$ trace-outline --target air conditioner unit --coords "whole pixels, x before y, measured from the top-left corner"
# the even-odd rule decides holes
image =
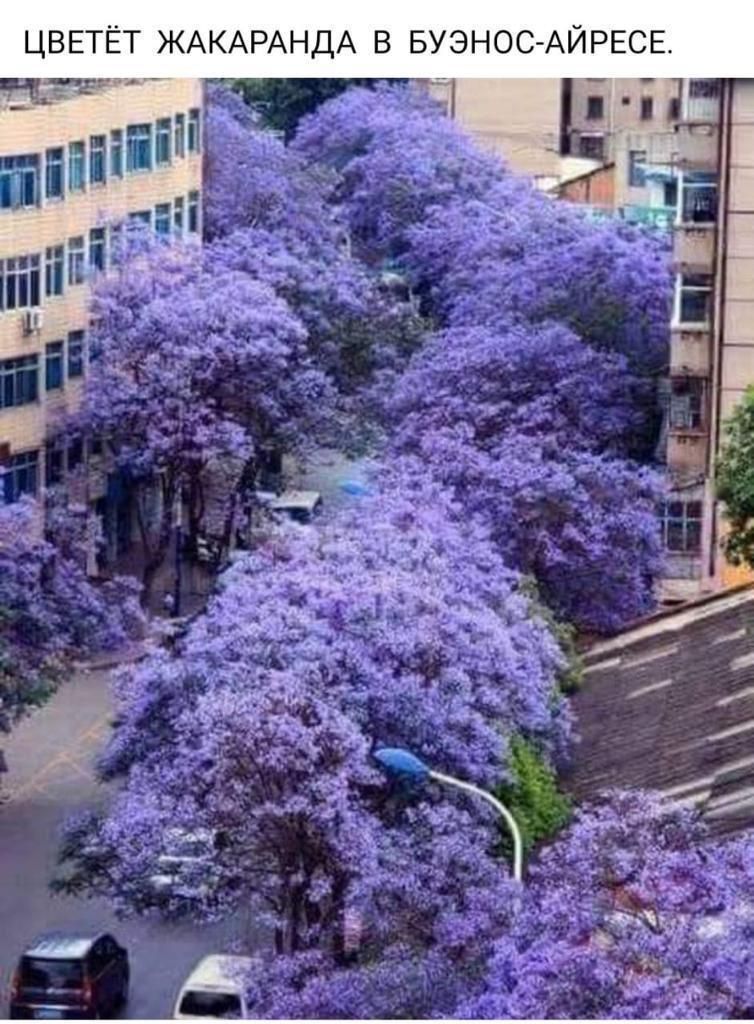
[[[43,310],[40,308],[31,308],[24,311],[23,318],[23,330],[25,335],[29,335],[41,331],[43,324]]]

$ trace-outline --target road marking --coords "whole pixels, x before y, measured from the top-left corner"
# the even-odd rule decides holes
[[[15,801],[28,792],[35,791],[44,795],[48,793],[46,786],[41,784],[51,770],[57,767],[67,766],[91,782],[96,781],[96,775],[82,766],[75,760],[76,752],[83,752],[84,741],[100,739],[112,715],[108,712],[78,735],[72,744],[57,753],[27,780],[13,789],[7,790],[3,803],[3,807]]]

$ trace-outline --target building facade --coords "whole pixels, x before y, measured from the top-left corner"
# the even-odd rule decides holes
[[[724,424],[747,387],[754,382],[754,79],[699,79],[684,79],[678,133],[678,201],[674,240],[675,298],[671,332],[667,461],[672,490],[665,508],[664,529],[670,564],[665,596],[683,598],[741,581],[743,574],[725,562],[720,543],[725,521],[715,495],[715,462],[720,451]]]
[[[448,115],[456,119],[487,149],[499,154],[513,171],[532,177],[538,186],[546,190],[559,181],[562,146],[563,89],[561,79],[481,79],[417,79],[418,86],[424,89],[444,107]]]
[[[120,225],[132,218],[150,224],[158,234],[187,236],[200,233],[203,135],[203,84],[199,79],[108,80],[0,79],[0,434],[0,464],[4,499],[11,502],[24,493],[38,494],[85,461],[92,468],[90,502],[103,504],[109,485],[106,471],[97,472],[97,443],[65,446],[56,437],[63,414],[76,409],[88,364],[87,337],[91,285],[107,268]]]

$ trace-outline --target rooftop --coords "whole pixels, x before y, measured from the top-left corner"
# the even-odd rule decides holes
[[[93,943],[102,933],[94,929],[90,931],[79,930],[47,932],[39,935],[29,945],[24,952],[25,956],[49,959],[77,959],[85,956]]]
[[[568,786],[578,799],[587,799],[609,787],[638,787],[659,790],[675,801],[698,805],[715,833],[735,832],[754,827],[754,586],[746,585],[657,616],[589,649],[585,659],[586,669],[583,686],[574,699],[579,736]]]
[[[117,85],[135,84],[143,79],[123,79],[101,78],[89,79],[69,78],[0,78],[0,111],[26,110],[36,106],[47,105],[70,99],[76,96],[97,93]]]

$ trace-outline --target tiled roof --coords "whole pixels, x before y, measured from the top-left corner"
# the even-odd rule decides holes
[[[575,749],[567,784],[577,799],[587,799],[607,787],[640,787],[659,790],[675,800],[699,804],[710,827],[717,832],[729,832],[754,827],[754,587],[746,587],[659,616],[591,648],[586,657],[586,671],[582,688],[574,699],[580,740]]]

